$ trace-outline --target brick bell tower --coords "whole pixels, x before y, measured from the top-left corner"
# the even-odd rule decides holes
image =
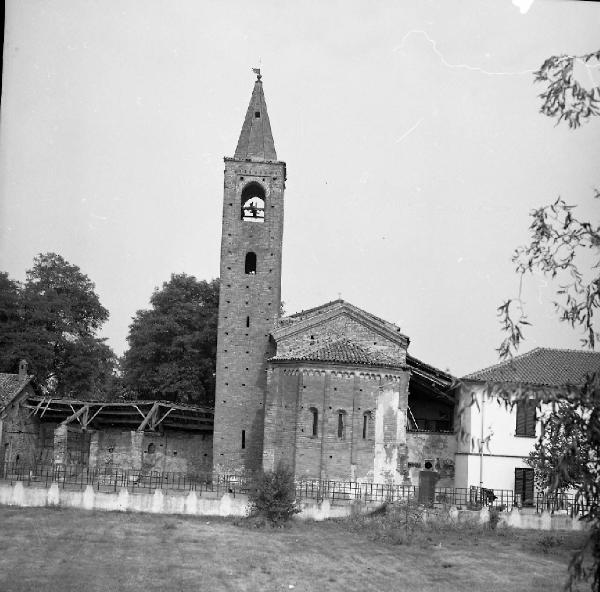
[[[220,472],[258,471],[262,466],[264,415],[266,383],[266,361],[271,355],[270,333],[280,315],[283,220],[286,165],[277,158],[264,96],[260,70],[253,70],[258,75],[233,159],[225,157],[223,216],[220,273],[220,293],[218,327],[213,455],[214,470]]]

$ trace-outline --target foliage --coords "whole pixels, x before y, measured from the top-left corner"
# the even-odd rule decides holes
[[[567,386],[563,389],[533,388],[524,387],[517,391],[500,393],[506,405],[513,405],[520,399],[533,399],[537,404],[553,402],[559,406],[557,419],[546,424],[549,431],[544,429],[536,447],[537,461],[542,471],[538,478],[549,485],[550,493],[568,484],[576,484],[576,502],[587,508],[584,519],[590,523],[589,536],[584,547],[574,554],[569,567],[569,589],[579,579],[590,580],[593,591],[600,592],[600,372],[588,375],[578,390]],[[580,220],[574,216],[574,208],[559,198],[552,204],[532,211],[531,238],[529,245],[518,248],[512,258],[521,282],[526,274],[538,273],[559,283],[555,305],[559,319],[584,332],[583,345],[593,349],[598,342],[599,336],[595,314],[600,305],[600,225],[596,222]],[[585,120],[599,114],[600,88],[585,89],[574,77],[574,64],[579,59],[585,66],[598,67],[600,55],[598,51],[580,57],[554,56],[545,61],[535,76],[535,81],[548,83],[547,90],[539,96],[543,99],[541,113],[567,123],[574,130]],[[504,302],[498,310],[505,337],[498,350],[502,359],[510,359],[523,340],[523,329],[528,323],[520,293],[518,298]],[[561,451],[552,437],[564,438],[564,446]],[[591,256],[593,262],[589,267],[585,264]],[[514,318],[513,312],[516,307],[518,316]],[[600,197],[597,189],[594,197]]]
[[[162,399],[191,404],[213,404],[214,396],[219,288],[219,280],[205,282],[184,274],[173,274],[168,282],[164,282],[161,289],[156,289],[151,298],[152,309],[138,311],[131,324],[128,338],[129,348],[123,359],[123,384],[126,391],[135,392],[140,399]]]
[[[585,88],[574,76],[574,67],[577,62],[588,68],[593,67],[598,68],[600,64],[600,50],[581,56],[550,56],[535,73],[535,82],[548,83],[545,91],[539,95],[543,102],[540,112],[550,117],[558,117],[557,125],[562,121],[566,121],[570,128],[576,128],[581,125],[581,120],[600,114],[599,106],[600,100],[600,88],[596,86],[589,89]]]
[[[526,462],[535,470],[535,482],[540,491],[558,491],[566,489],[579,487],[586,472],[586,465],[591,457],[590,443],[586,439],[579,422],[573,421],[577,418],[586,418],[586,409],[582,408],[580,401],[566,399],[554,403],[552,412],[542,420],[542,432]],[[561,465],[561,471],[556,470]]]
[[[59,255],[51,253],[36,256],[23,285],[10,279],[6,273],[0,274],[0,324],[2,328],[0,342],[0,366],[3,371],[16,372],[20,359],[27,359],[31,373],[35,375],[39,383],[51,393],[57,396],[84,398],[106,398],[110,393],[116,360],[112,350],[96,334],[108,317],[108,311],[101,305],[93,283],[78,267],[69,263]]]
[[[294,474],[286,465],[279,463],[274,471],[267,471],[261,474],[256,478],[255,485],[249,496],[251,511],[251,516],[258,516],[266,518],[272,524],[279,525],[288,521],[294,514],[299,513],[300,509],[296,497]]]
[[[495,530],[500,522],[501,514],[505,509],[505,505],[501,505],[497,506],[491,506],[488,511],[489,511],[489,529]]]

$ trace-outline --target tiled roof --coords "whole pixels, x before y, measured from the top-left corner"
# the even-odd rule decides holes
[[[270,361],[304,361],[325,362],[358,365],[381,366],[399,368],[404,368],[405,365],[382,353],[369,351],[346,338],[342,338],[325,344],[321,343],[313,346],[308,346],[289,353],[274,356]]]
[[[32,377],[28,376],[21,377],[20,375],[16,374],[0,373],[0,407],[2,407],[9,403],[29,382]]]
[[[600,352],[541,348],[537,348],[527,353],[517,356],[512,359],[472,373],[462,378],[468,380],[482,380],[498,382],[521,382],[551,386],[576,385],[581,384],[587,374],[600,371]]]

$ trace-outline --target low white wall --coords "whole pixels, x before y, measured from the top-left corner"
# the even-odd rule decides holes
[[[61,490],[56,482],[48,488],[31,486],[25,487],[21,481],[12,484],[0,482],[0,505],[31,507],[55,506],[108,511],[124,511],[205,516],[247,516],[249,507],[248,496],[225,494],[219,498],[209,494],[199,495],[193,491],[186,494],[176,492],[156,490],[153,494],[145,493],[130,494],[125,487],[114,493],[96,492],[90,484],[82,491]],[[546,513],[534,514],[514,508],[511,512],[501,512],[499,524],[515,528],[547,530],[585,530],[588,524],[570,516]],[[334,502],[326,499],[321,502],[306,500],[301,503],[301,511],[297,518],[319,521],[331,518],[341,518],[356,514],[371,512],[381,505],[358,502]],[[489,522],[489,511],[486,507],[480,511],[459,510],[452,508],[449,516],[457,522],[472,521],[482,524]],[[436,511],[425,511],[424,520],[435,520]]]

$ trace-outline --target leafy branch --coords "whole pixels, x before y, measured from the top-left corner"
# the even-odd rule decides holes
[[[539,95],[543,102],[539,112],[550,117],[558,117],[557,125],[562,121],[566,121],[571,129],[581,126],[581,121],[600,114],[600,87],[596,86],[589,90],[583,87],[574,76],[574,66],[577,61],[582,62],[588,68],[600,68],[600,50],[580,56],[550,56],[534,74],[535,82],[544,82],[548,84],[547,89]]]

